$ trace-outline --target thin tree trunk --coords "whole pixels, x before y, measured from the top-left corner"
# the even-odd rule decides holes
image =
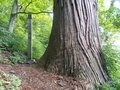
[[[116,0],[111,0],[110,3],[111,1],[110,8],[112,5],[113,7]]]
[[[98,83],[103,84],[107,79],[107,75],[104,70],[103,67],[103,61],[101,55],[101,44],[100,40],[99,29],[97,13],[97,0],[54,0],[54,17],[52,31],[50,37],[49,43],[47,48],[46,51],[41,59],[40,58],[39,64],[42,64],[45,68],[48,71],[59,74],[73,77],[79,79],[83,83],[89,83],[93,84]],[[84,90],[86,89],[81,89]]]
[[[9,29],[10,33],[12,33],[14,28],[14,24],[17,17],[17,14],[14,13],[17,13],[18,7],[18,0],[14,0],[14,2],[12,8],[10,19],[9,24],[8,31]]]
[[[120,0],[111,0],[110,3],[111,1],[110,7],[113,6],[115,5],[113,4],[117,1],[119,1],[120,3]]]

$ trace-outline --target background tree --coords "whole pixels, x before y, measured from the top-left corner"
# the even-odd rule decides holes
[[[105,71],[105,67],[103,64],[102,52],[101,47],[99,32],[98,18],[97,15],[97,0],[90,0],[92,1],[86,0],[54,0],[54,17],[52,31],[50,37],[49,43],[47,49],[44,54],[39,63],[43,65],[47,71],[53,72],[55,73],[73,77],[75,78],[79,78],[81,81],[94,84],[98,82],[99,83],[103,84],[108,78],[106,73]]]
[[[36,61],[37,60],[41,57],[45,50],[48,44],[48,40],[51,29],[52,22],[52,18],[50,14],[51,14],[52,10],[52,0],[48,1],[49,0],[35,0],[37,1],[31,0],[13,0],[9,1],[5,0],[4,1],[0,1],[0,18],[1,20],[0,25],[1,31],[0,29],[1,37],[5,34],[2,33],[9,33],[10,27],[13,29],[11,35],[9,35],[13,38],[8,37],[8,35],[6,34],[1,42],[1,46],[2,45],[4,41],[9,47],[11,52],[15,51],[23,53],[26,55],[27,53],[27,19],[28,13],[33,13],[33,47],[33,57]],[[14,1],[18,1],[18,10],[16,12],[12,12],[15,13],[13,14],[19,16],[16,18],[12,17],[12,19],[9,18],[11,18],[12,6],[14,6]],[[2,31],[2,28],[6,28],[4,29]],[[9,24],[12,23],[11,25]],[[11,20],[13,21],[10,21]]]
[[[9,24],[8,29],[11,33],[13,32],[14,24],[17,17],[17,14],[16,14],[18,11],[18,0],[14,0],[11,13]]]

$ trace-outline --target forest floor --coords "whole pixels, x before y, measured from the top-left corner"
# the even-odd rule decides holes
[[[52,73],[46,72],[43,68],[39,68],[36,64],[15,64],[13,65],[0,63],[0,70],[1,70],[8,74],[13,74],[21,79],[22,81],[21,86],[20,84],[21,90],[82,90],[80,89],[81,87],[81,86],[80,82],[70,77],[60,76],[62,75],[57,75]],[[6,56],[7,58],[7,55]]]

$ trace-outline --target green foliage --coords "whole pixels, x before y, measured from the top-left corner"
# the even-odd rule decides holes
[[[25,62],[25,58],[23,58],[21,54],[17,52],[13,52],[13,54],[14,55],[10,56],[10,63],[9,61],[10,64],[23,63]]]
[[[0,28],[0,45],[1,49],[6,49],[7,46],[8,48],[9,43],[11,43],[13,39],[9,32],[5,29],[7,28],[1,27]]]
[[[2,61],[1,50],[0,52],[0,63]]]
[[[7,50],[11,52],[15,51],[17,52],[21,52],[27,55],[27,36],[27,30],[28,26],[27,16],[26,14],[19,14],[17,20],[15,22],[14,29],[14,33],[12,34],[10,34],[7,30],[9,22],[11,11],[14,0],[9,1],[5,0],[1,0],[3,1],[0,1],[0,16],[1,14],[0,20],[1,18],[0,25],[0,48],[4,50]],[[33,17],[33,58],[37,60],[41,57],[45,50],[47,46],[48,42],[49,35],[51,30],[51,25],[52,19],[50,18],[50,14],[34,14]],[[19,4],[18,11],[21,12],[31,12],[35,13],[43,11],[52,11],[52,7],[53,1],[51,0],[36,0],[31,2],[31,0],[19,0]],[[14,59],[19,59],[12,56],[11,57],[12,61],[14,57]]]
[[[9,20],[11,12],[13,0],[7,1],[9,0],[0,0],[0,26],[7,28],[9,23]]]
[[[101,87],[100,86],[100,90],[119,90],[120,86],[120,79],[112,81],[109,81],[106,83]]]
[[[28,39],[27,41],[28,36],[27,38],[27,34],[23,29],[19,30],[21,29],[17,30],[15,30],[13,34],[10,34],[5,28],[1,27],[0,30],[0,48],[3,50],[8,50],[12,52],[14,51],[19,52],[23,52],[21,53],[27,54],[27,45],[28,45],[27,43]],[[33,35],[33,58],[35,58],[37,60],[41,57],[45,50],[45,49],[47,46],[48,41],[50,30],[48,29],[46,29],[49,30],[49,32],[48,30],[47,32],[43,30],[43,32],[41,29],[41,33],[39,30],[39,34],[36,30],[35,32],[37,32],[37,33]],[[15,57],[17,56],[11,56],[10,59],[15,63],[18,61],[20,61],[18,57],[19,56]]]
[[[120,57],[120,49],[117,48],[111,45],[108,45],[104,47],[104,51],[102,52],[104,52],[104,56],[105,58],[108,71],[112,79],[114,80],[120,77],[120,70],[119,72],[120,66],[120,59],[119,61]]]
[[[32,54],[33,52],[33,57],[37,60],[42,56],[45,50],[45,48],[43,48],[43,44],[37,39],[33,39],[33,50]]]
[[[107,33],[108,32],[114,32],[114,33],[119,31],[118,27],[119,28],[120,28],[119,23],[120,23],[119,18],[120,20],[120,9],[119,9],[115,7],[110,7],[108,10],[100,11],[99,14],[100,12],[99,16],[100,26],[101,24],[102,28],[103,26]]]
[[[110,81],[106,82],[103,86],[100,87],[100,90],[118,90],[120,87],[120,70],[119,72],[120,68],[120,49],[111,44],[108,44],[108,43],[104,46],[103,50],[104,56],[106,63],[107,69],[110,77]]]
[[[0,90],[21,90],[21,87],[20,86],[22,82],[22,80],[18,77],[12,74],[8,74],[0,70]]]
[[[8,64],[12,64],[21,63],[21,64],[25,62],[26,58],[27,57],[23,56],[24,55],[18,52],[13,52],[8,58],[8,56],[3,58],[1,54],[3,53],[1,51],[0,56],[0,63]]]
[[[12,34],[12,35],[14,39],[12,43],[11,42],[11,46],[14,52],[15,51],[20,52],[27,53],[27,34],[21,31],[18,31]]]
[[[104,64],[105,63],[106,64],[109,76],[110,76],[110,81],[106,82],[103,86],[99,86],[101,87],[97,90],[119,90],[120,86],[120,70],[119,72],[120,68],[120,46],[115,45],[117,40],[120,40],[119,36],[120,28],[120,20],[119,22],[120,16],[120,9],[115,7],[116,6],[112,6],[109,8],[105,8],[104,3],[105,0],[99,0],[99,21],[101,33],[103,48],[103,52],[105,60]]]
[[[52,0],[35,0],[31,2],[31,0],[28,0],[26,1],[26,0],[20,0],[19,3],[22,6],[23,6],[20,10],[22,12],[22,11],[25,11],[25,8],[26,8],[26,12],[33,12],[34,11],[34,14],[35,12],[40,12],[40,11],[48,11],[49,10],[50,11],[52,8],[50,8],[50,6],[52,5],[53,2],[52,2]],[[26,8],[26,6],[28,7]],[[48,8],[49,7],[49,8]]]

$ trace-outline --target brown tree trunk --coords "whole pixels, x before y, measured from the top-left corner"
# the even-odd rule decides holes
[[[97,0],[54,0],[54,17],[52,31],[50,37],[49,43],[45,53],[39,62],[39,64],[43,64],[46,70],[51,72],[59,74],[73,77],[79,79],[88,83],[93,83],[91,84],[99,83],[103,84],[107,79],[107,75],[104,70],[103,67],[103,61],[101,55],[101,46],[99,33],[99,29],[97,13]]]

